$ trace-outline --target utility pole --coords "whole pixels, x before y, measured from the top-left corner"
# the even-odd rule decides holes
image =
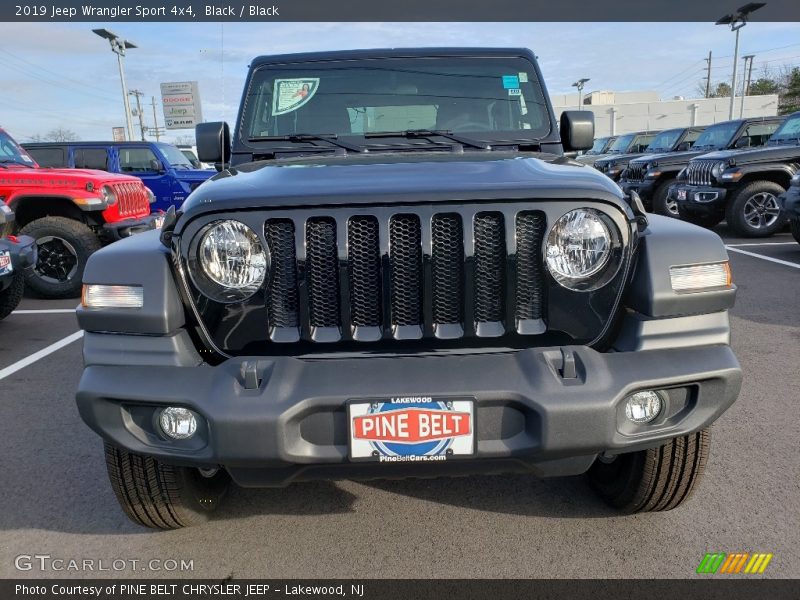
[[[146,141],[145,133],[148,129],[144,122],[143,112],[142,111],[140,99],[143,95],[143,92],[136,90],[131,90],[129,94],[136,97],[136,112],[139,119],[140,132],[142,141]]]
[[[754,55],[747,55],[742,57],[744,62],[743,71],[743,83],[742,96],[740,110],[740,118],[743,118],[745,99],[749,91],[752,72],[752,66]],[[749,68],[748,65],[748,60],[749,62]]]
[[[712,59],[712,53],[710,50],[707,59],[705,59],[707,62],[707,71],[706,84],[705,97],[710,98],[711,75]]]
[[[160,141],[160,127],[159,129],[157,114],[155,97],[153,95],[151,98],[151,103],[153,111],[154,123],[154,127],[153,129],[157,142]]]

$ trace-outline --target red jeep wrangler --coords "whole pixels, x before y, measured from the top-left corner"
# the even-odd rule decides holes
[[[16,214],[16,223],[20,233],[35,238],[38,248],[38,260],[35,268],[26,272],[26,285],[41,295],[50,298],[77,297],[80,293],[82,276],[88,257],[105,243],[156,227],[160,223],[161,215],[151,215],[150,205],[155,197],[138,178],[95,170],[41,168],[8,133],[0,128],[0,200],[9,205]]]

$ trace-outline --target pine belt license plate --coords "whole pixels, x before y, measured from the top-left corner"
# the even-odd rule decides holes
[[[0,275],[5,275],[10,273],[13,271],[13,267],[9,251],[0,251]]]
[[[685,189],[681,189],[677,190],[677,199],[680,200],[685,201],[687,197],[687,193]]]
[[[351,461],[368,461],[386,463],[415,462],[432,462],[473,456],[475,452],[475,398],[432,397],[418,396],[355,400],[348,401],[349,452]]]

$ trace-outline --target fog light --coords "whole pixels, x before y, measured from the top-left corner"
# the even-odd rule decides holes
[[[159,422],[162,430],[168,437],[178,440],[184,440],[193,436],[197,428],[197,422],[194,413],[186,408],[176,407],[167,407],[161,411]]]
[[[143,308],[143,288],[138,286],[83,284],[81,303],[84,308]]]
[[[631,421],[638,424],[648,423],[657,417],[661,411],[663,402],[659,393],[650,390],[637,392],[627,397],[625,410],[627,418]]]

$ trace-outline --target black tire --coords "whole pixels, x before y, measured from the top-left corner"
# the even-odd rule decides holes
[[[107,470],[112,487],[123,510],[133,522],[146,527],[168,530],[200,524],[208,519],[211,512],[217,508],[229,486],[230,479],[226,471],[219,469],[213,476],[205,477],[197,468],[179,467],[165,464],[151,457],[131,453],[105,442],[105,451]]]
[[[730,228],[738,235],[742,237],[768,237],[780,230],[785,224],[785,218],[782,216],[778,197],[786,191],[779,185],[770,181],[754,181],[745,186],[737,192],[728,200],[726,208],[726,220]],[[761,214],[752,212],[760,202],[769,207],[770,212]]]
[[[652,212],[661,215],[668,216],[674,218],[679,218],[676,201],[669,202],[668,197],[669,187],[674,184],[677,180],[673,178],[662,183],[658,186],[653,194],[652,205]]]
[[[790,228],[792,235],[797,242],[800,243],[800,218],[790,219]]]
[[[0,321],[8,316],[19,304],[22,298],[24,289],[24,278],[23,274],[18,272],[13,275],[11,284],[4,290],[0,292]]]
[[[689,212],[682,209],[678,207],[679,218],[684,221],[691,223],[698,226],[711,229],[720,223],[723,219],[722,215],[717,214],[697,213]]]
[[[37,265],[26,273],[26,285],[40,295],[47,298],[68,298],[79,297],[81,290],[83,273],[89,256],[101,247],[101,242],[95,233],[86,225],[78,221],[63,217],[45,217],[28,223],[21,229],[21,233],[32,237],[37,240],[39,255]],[[65,263],[63,267],[56,266],[58,262]]]
[[[660,447],[637,452],[618,455],[612,462],[603,462],[598,459],[588,472],[590,483],[600,497],[613,507],[624,513],[634,513],[670,510],[679,506],[689,498],[703,473],[709,450],[710,432],[706,429],[699,432],[674,439]]]

